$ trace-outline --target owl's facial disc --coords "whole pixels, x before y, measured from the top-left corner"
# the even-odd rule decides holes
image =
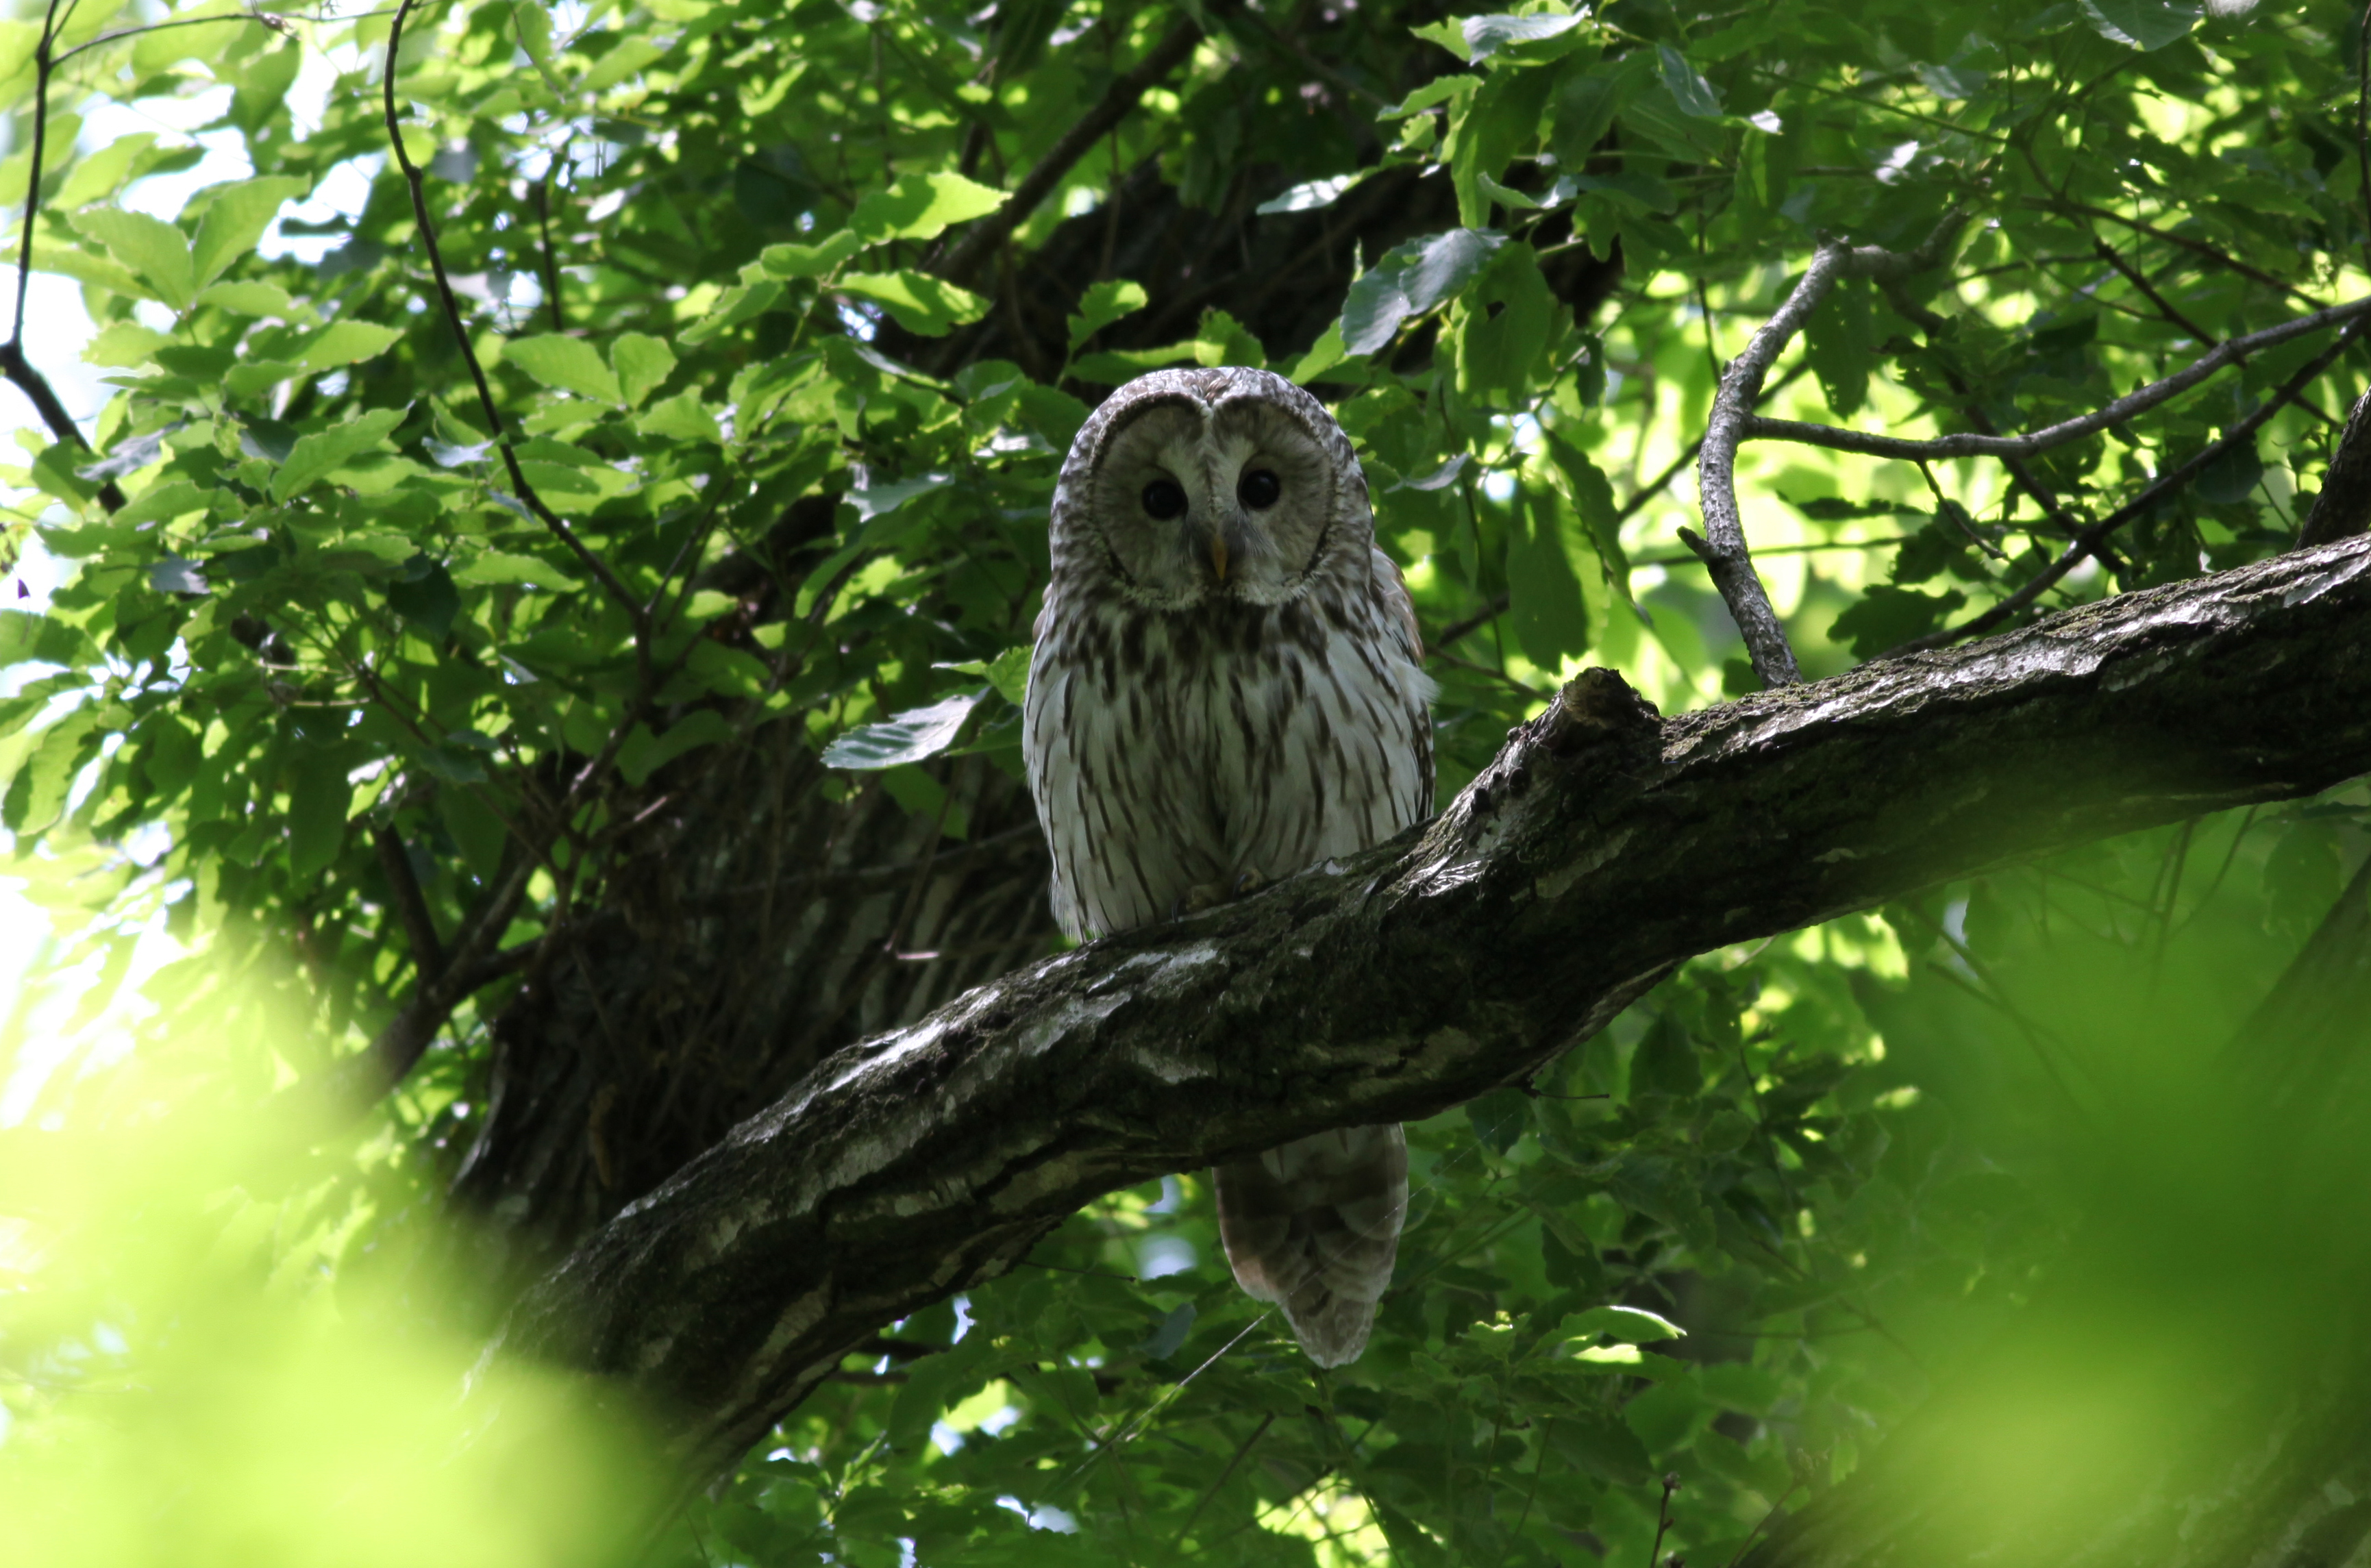
[[[1324,543],[1336,501],[1336,480],[1324,449],[1296,419],[1270,405],[1244,398],[1211,406],[1182,398],[1152,404],[1111,437],[1097,472],[1094,513],[1115,562],[1139,597],[1168,607],[1183,608],[1220,599],[1274,605],[1294,596]]]

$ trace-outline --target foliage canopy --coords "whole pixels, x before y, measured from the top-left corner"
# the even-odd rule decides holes
[[[1787,296],[1822,238],[1942,255],[1905,279],[1840,281],[1771,374],[1762,413],[1903,434],[2030,432],[2100,408],[2231,340],[2362,295],[2371,239],[2354,18],[2331,1],[2199,8],[2169,0],[1715,6],[1654,0],[1452,17],[1420,3],[940,6],[930,0],[490,0],[313,17],[86,0],[0,23],[1,193],[39,190],[22,240],[30,268],[78,281],[113,392],[90,429],[25,441],[0,544],[77,563],[46,606],[0,607],[0,817],[59,933],[21,1013],[4,1134],[21,1175],[46,1128],[137,1130],[184,1094],[252,1105],[292,1083],[379,1074],[363,1136],[191,1216],[283,1293],[350,1296],[357,1322],[466,1343],[523,1277],[831,1047],[1052,943],[1018,774],[1017,714],[1058,461],[1096,398],[1158,365],[1263,363],[1318,390],[1352,434],[1434,652],[1444,800],[1583,662],[1613,665],[1671,711],[1757,688],[1729,613],[1682,539],[1687,471],[1726,364]],[[1223,1275],[1208,1193],[1192,1172],[1080,1214],[1012,1277],[892,1326],[672,1528],[669,1562],[1422,1563],[1734,1559],[1774,1513],[1838,1482],[2053,1280],[2102,1210],[2132,1204],[2177,1230],[2214,1206],[2146,1154],[2178,1141],[2226,1174],[2256,1146],[2214,1136],[2202,1075],[2337,896],[2371,819],[2362,790],[2119,841],[1694,963],[1542,1078],[1412,1130],[1420,1197],[1374,1347],[1322,1379]],[[2046,609],[2252,560],[2290,547],[2370,363],[2348,329],[2293,337],[2106,431],[2021,458],[1903,462],[1765,439],[1739,456],[1746,529],[1807,675],[1831,674],[1999,605],[2157,478],[2212,455],[2038,596]],[[889,809],[911,849],[870,867],[893,918],[831,962],[878,963],[774,1077],[683,1053],[666,1072],[731,1078],[686,1147],[634,1165],[590,1090],[564,1134],[595,1195],[556,1220],[471,1203],[467,1170],[497,1163],[503,1030],[563,985],[602,996],[584,933],[780,920],[819,894],[760,842],[661,834],[738,768],[772,779],[819,822]],[[77,1309],[0,1316],[11,1451],[103,1385],[216,1332],[66,1245],[104,1214],[11,1193],[0,1265]],[[1005,847],[1024,912],[971,956],[926,951],[914,859]],[[247,173],[158,202],[200,153],[185,137],[91,132],[157,99],[198,100]],[[719,916],[678,896],[690,845],[782,890]],[[126,1090],[109,1040],[207,1040],[179,1089]],[[474,1290],[445,1283],[447,1209],[510,1239]],[[2106,1473],[2148,1430],[2139,1400],[2080,1429]],[[2020,1472],[2020,1496],[2053,1519],[2067,1495]],[[267,1384],[306,1374],[241,1340]]]

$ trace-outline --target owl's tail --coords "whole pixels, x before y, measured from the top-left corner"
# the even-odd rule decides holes
[[[1391,1124],[1346,1128],[1296,1140],[1252,1159],[1227,1163],[1214,1172],[1223,1243],[1236,1279],[1249,1296],[1280,1305],[1304,1351],[1320,1366],[1337,1366],[1357,1358],[1367,1342],[1378,1304],[1391,1280],[1408,1197],[1406,1146],[1401,1126]]]

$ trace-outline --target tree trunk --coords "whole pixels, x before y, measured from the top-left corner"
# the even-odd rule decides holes
[[[478,1232],[504,1252],[496,1268],[538,1268],[689,1160],[851,1040],[908,1022],[1047,949],[1053,937],[1044,848],[1024,786],[976,756],[953,766],[949,817],[967,824],[965,840],[942,836],[940,820],[908,811],[872,780],[840,801],[824,790],[830,777],[791,724],[776,722],[715,755],[672,806],[622,846],[598,910],[563,929],[555,953],[497,1019],[483,1121],[452,1185],[456,1201],[492,1224]]]

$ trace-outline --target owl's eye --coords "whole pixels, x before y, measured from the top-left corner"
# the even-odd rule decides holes
[[[1281,493],[1281,481],[1276,474],[1267,469],[1255,469],[1243,475],[1238,485],[1238,498],[1247,506],[1255,510],[1264,510],[1275,504]]]
[[[1187,508],[1187,497],[1182,487],[1173,479],[1162,478],[1148,483],[1141,493],[1141,502],[1146,513],[1154,519],[1164,521],[1183,516]]]

